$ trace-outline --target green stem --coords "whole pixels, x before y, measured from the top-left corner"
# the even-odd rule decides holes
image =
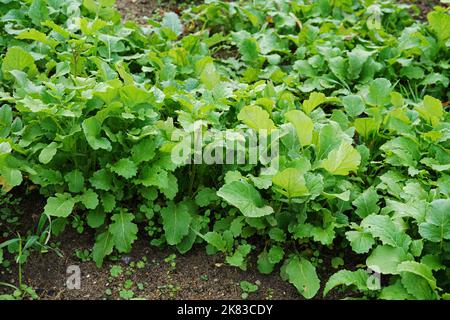
[[[20,234],[18,234],[19,238],[19,247],[18,264],[18,272],[19,284],[19,288],[23,287],[22,286],[22,265],[21,261],[22,253],[22,240],[20,236]]]
[[[192,168],[191,170],[189,186],[188,193],[190,195],[192,195],[193,185],[194,187],[194,182],[196,171],[196,165],[194,164],[192,164]]]

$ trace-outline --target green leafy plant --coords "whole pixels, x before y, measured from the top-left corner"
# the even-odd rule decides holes
[[[47,199],[36,235],[29,237],[20,256],[22,260],[31,248],[44,248],[50,235],[59,235],[67,228],[96,234],[91,257],[100,268],[107,258],[130,252],[142,229],[155,247],[171,246],[182,255],[203,242],[209,254],[222,253],[227,264],[247,270],[250,256],[257,255],[257,269],[265,275],[276,270],[306,298],[314,298],[322,285],[325,295],[339,285],[356,287],[356,294],[383,299],[441,299],[450,293],[449,272],[449,120],[448,105],[449,19],[448,8],[437,7],[424,22],[418,22],[404,9],[408,6],[391,1],[208,1],[185,11],[181,17],[171,11],[144,27],[131,21],[122,22],[111,1],[31,1],[10,0],[0,7],[0,186],[9,193],[20,184],[38,190]],[[191,145],[184,142],[201,129],[205,139],[196,142],[203,151],[226,145],[224,134],[228,132],[245,145],[244,158],[249,160],[258,150],[241,131],[256,132],[263,129],[267,138],[278,140],[277,171],[260,155],[256,163],[206,163],[202,161],[172,161],[175,151]],[[349,252],[384,279],[385,287],[374,286],[366,270],[336,259]],[[325,284],[317,272],[328,260],[324,252],[333,251],[332,266],[339,269]],[[17,253],[20,240],[10,239],[0,245],[0,260],[6,247],[11,254]],[[171,283],[167,287],[173,297],[180,288]],[[118,266],[111,267],[112,278],[122,274]],[[133,298],[128,288],[120,296]],[[175,255],[166,261],[175,268]],[[193,21],[193,29],[186,28],[186,21]]]
[[[251,283],[247,281],[241,281],[240,284],[239,284],[242,291],[241,297],[243,298],[241,299],[247,299],[249,296],[249,294],[257,292],[259,288],[260,287],[256,284]]]

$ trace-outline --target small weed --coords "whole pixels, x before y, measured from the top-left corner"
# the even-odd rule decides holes
[[[168,272],[171,272],[175,270],[176,268],[176,255],[174,254],[172,254],[170,255],[164,259],[164,262],[168,264],[169,264],[170,268]]]
[[[170,298],[175,298],[178,294],[181,289],[178,285],[168,284],[166,285],[158,286],[159,291],[160,289],[161,294],[168,296]]]
[[[268,300],[272,300],[273,298],[274,293],[274,289],[270,288],[268,288],[267,291],[265,299]]]
[[[119,277],[123,272],[123,270],[121,266],[115,265],[111,267],[110,271],[110,275],[115,278]]]
[[[132,290],[128,290],[125,289],[121,290],[120,289],[119,294],[120,298],[128,300],[133,298],[134,296],[134,292]]]
[[[259,285],[256,283],[254,284],[247,281],[241,281],[240,283],[240,287],[242,291],[241,297],[243,298],[241,299],[246,299],[248,298],[250,293],[258,292],[256,291],[259,289]]]
[[[92,260],[92,254],[90,250],[86,249],[78,249],[75,251],[75,255],[80,261],[85,262],[87,262]]]

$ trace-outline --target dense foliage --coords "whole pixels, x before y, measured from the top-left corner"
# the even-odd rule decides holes
[[[281,277],[292,283],[305,298],[315,297],[322,285],[324,297],[338,285],[353,286],[357,296],[386,299],[448,299],[450,290],[450,117],[446,109],[449,80],[450,18],[448,10],[437,6],[423,23],[412,18],[406,6],[387,0],[366,0],[316,1],[300,0],[208,1],[185,12],[181,18],[170,12],[144,26],[122,21],[111,0],[0,0],[0,184],[6,193],[22,183],[48,197],[40,227],[57,236],[71,225],[80,232],[95,231],[94,260],[100,268],[108,254],[129,252],[141,228],[156,246],[174,246],[184,254],[196,243],[206,243],[208,253],[223,252],[228,264],[246,270],[250,256],[257,255],[257,267],[262,274],[280,270]],[[222,132],[228,129],[265,129],[280,136],[279,171],[264,170],[264,164],[174,164],[170,153],[179,143],[172,136],[186,136],[199,127],[205,132]],[[319,269],[328,268],[325,253],[334,255],[333,263],[342,269],[328,279],[321,279]],[[382,286],[373,285],[367,267],[382,275]],[[222,143],[220,135],[212,134],[202,141],[203,146]],[[0,250],[14,253],[18,243],[9,240]],[[48,233],[34,239],[36,243],[47,241]]]

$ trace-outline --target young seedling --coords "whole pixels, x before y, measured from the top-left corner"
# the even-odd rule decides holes
[[[259,287],[256,283],[254,284],[247,281],[241,281],[240,283],[240,287],[242,291],[241,297],[245,300],[246,299],[250,296],[248,295],[255,292],[259,289]]]

